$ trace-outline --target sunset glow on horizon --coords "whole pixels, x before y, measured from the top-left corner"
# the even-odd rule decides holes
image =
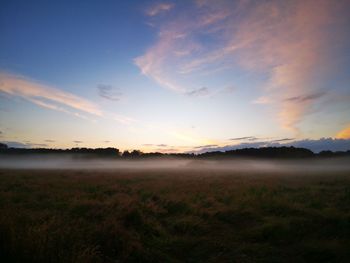
[[[238,0],[148,1],[6,1],[0,3],[0,141],[13,147],[54,148],[89,147],[116,147],[122,150],[138,149],[147,152],[198,152],[248,147],[291,145],[309,148],[313,150],[350,150],[350,4],[349,0],[263,1]]]

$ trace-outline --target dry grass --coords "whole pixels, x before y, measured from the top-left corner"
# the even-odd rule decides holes
[[[4,262],[333,262],[350,262],[350,179],[349,174],[258,174],[206,171],[165,170],[145,171],[72,171],[0,170],[0,255]]]

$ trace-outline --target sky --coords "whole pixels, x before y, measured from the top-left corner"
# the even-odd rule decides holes
[[[122,150],[137,149],[147,152],[194,152],[249,147],[292,145],[307,147],[315,151],[326,150],[346,150],[350,148],[350,0],[312,0],[274,1],[236,0],[131,1],[32,1],[2,0],[0,4],[0,141],[14,147],[35,147],[60,148],[83,147],[116,147]]]

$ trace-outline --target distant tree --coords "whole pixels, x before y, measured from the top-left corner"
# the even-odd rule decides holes
[[[120,155],[119,149],[115,148],[114,148],[108,147],[110,148],[100,148],[94,149],[94,153],[101,155],[118,156]]]
[[[131,157],[135,158],[136,157],[140,157],[143,153],[141,151],[137,150],[134,150],[130,153]]]
[[[0,143],[0,149],[8,149],[8,146],[6,144],[2,143]]]
[[[139,150],[130,151],[126,150],[122,153],[116,148],[82,148],[60,149],[36,148],[16,148],[8,147],[5,143],[0,143],[0,154],[77,154],[82,156],[105,157],[111,158],[119,157],[136,159],[139,158],[159,157],[182,158],[212,158],[216,159],[243,158],[271,158],[276,159],[305,158],[318,157],[316,158],[329,157],[350,157],[350,150],[334,152],[330,151],[323,151],[319,153],[314,153],[306,148],[288,147],[272,147],[252,148],[248,148],[225,151],[225,152],[218,151],[212,152],[208,152],[196,155],[192,153],[170,153],[166,154],[157,152],[151,153],[144,153]]]
[[[330,157],[334,156],[334,153],[332,151],[326,150],[328,151],[321,151],[319,154],[320,157]]]
[[[124,158],[128,158],[132,156],[131,155],[129,151],[127,150],[126,150],[122,153],[122,157]]]
[[[224,152],[212,152],[204,153],[200,156],[205,157],[212,157],[216,158],[229,157],[236,157],[259,158],[303,158],[316,156],[313,152],[307,149],[301,148],[296,148],[292,146],[290,147],[273,147],[251,148],[246,148],[226,151]]]

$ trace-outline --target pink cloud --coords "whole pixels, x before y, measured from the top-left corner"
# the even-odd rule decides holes
[[[3,73],[0,76],[0,91],[1,91],[10,95],[21,97],[43,107],[48,108],[55,110],[63,111],[68,112],[69,108],[77,110],[94,115],[99,116],[103,115],[101,109],[95,104],[86,99],[80,97],[65,91],[35,82],[22,77]]]
[[[156,43],[147,50],[145,54],[135,59],[136,65],[140,68],[142,73],[152,79],[161,86],[179,92],[183,93],[200,88],[192,86],[188,79],[204,72],[211,72],[218,68],[229,70],[237,66],[246,71],[258,74],[266,74],[267,80],[262,88],[264,93],[260,99],[256,99],[255,103],[268,104],[278,110],[276,117],[282,127],[298,133],[298,125],[309,111],[320,99],[288,101],[284,98],[303,96],[320,92],[320,86],[316,76],[323,76],[330,71],[329,62],[332,58],[332,37],[343,33],[337,31],[344,15],[344,10],[350,10],[349,1],[337,1],[337,5],[333,1],[325,0],[267,1],[255,2],[246,0],[237,2],[229,1],[210,1],[202,0],[196,2],[195,6],[169,20],[162,21],[159,27],[159,37]],[[204,35],[211,39],[210,43],[199,37]]]
[[[0,73],[0,92],[3,92],[11,96],[19,97],[43,108],[61,112],[80,118],[95,121],[90,117],[92,116],[109,119],[124,124],[129,124],[136,121],[129,117],[118,114],[105,112],[96,104],[91,101],[60,89],[56,88],[33,81],[23,77],[4,73]]]

